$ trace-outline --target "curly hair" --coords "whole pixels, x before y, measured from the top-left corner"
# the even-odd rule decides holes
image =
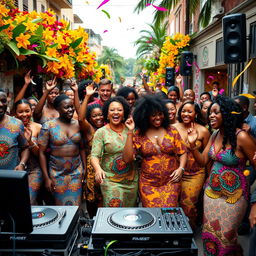
[[[136,101],[138,99],[138,95],[135,89],[134,88],[125,86],[125,87],[120,88],[117,92],[116,96],[121,96],[125,98],[126,99],[130,93],[133,93],[135,97]]]
[[[177,95],[177,100],[181,99],[180,98],[180,91],[178,87],[176,86],[173,86],[169,87],[167,95],[172,91],[175,91]]]
[[[237,128],[241,128],[243,123],[243,118],[242,109],[240,105],[232,99],[228,97],[224,96],[218,95],[216,99],[213,102],[208,109],[208,116],[210,116],[210,113],[211,109],[214,104],[218,104],[220,106],[220,110],[222,117],[222,121],[223,121],[222,125],[224,132],[223,140],[222,145],[223,145],[222,149],[225,150],[226,148],[227,143],[230,143],[231,147],[231,151],[234,155],[237,145],[237,137],[236,130]]]
[[[102,111],[103,111],[104,121],[107,123],[109,123],[108,117],[108,113],[109,107],[112,102],[116,102],[120,103],[123,107],[124,111],[124,118],[123,122],[125,122],[128,118],[130,113],[130,109],[129,105],[125,99],[121,96],[116,96],[111,98],[104,103]]]
[[[182,109],[183,109],[185,105],[190,104],[194,106],[195,111],[196,115],[195,118],[195,122],[201,125],[204,125],[204,123],[202,119],[202,117],[201,110],[199,106],[196,102],[191,101],[187,101],[181,105],[178,111],[178,120],[180,123],[184,123],[183,122],[181,115]]]
[[[134,113],[133,116],[136,128],[138,128],[141,135],[144,135],[149,128],[150,126],[150,116],[157,112],[162,112],[164,115],[164,119],[162,125],[165,129],[167,129],[169,125],[169,120],[168,111],[167,109],[164,101],[158,97],[154,95],[145,95],[140,99],[135,107]]]

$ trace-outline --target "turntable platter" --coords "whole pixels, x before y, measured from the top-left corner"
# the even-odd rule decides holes
[[[55,209],[44,207],[33,207],[32,210],[32,218],[33,226],[35,227],[39,227],[47,225],[52,223],[56,221],[59,215],[59,214]]]
[[[155,217],[151,214],[150,213],[140,209],[123,209],[119,211],[114,213],[110,216],[108,220],[109,224],[120,229],[130,230],[134,230],[143,229],[153,226],[155,222]]]

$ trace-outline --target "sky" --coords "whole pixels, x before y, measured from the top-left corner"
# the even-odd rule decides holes
[[[152,24],[154,7],[149,6],[143,11],[139,15],[133,12],[138,0],[111,0],[107,3],[98,9],[97,8],[102,2],[104,0],[73,0],[73,8],[74,14],[77,14],[83,21],[82,27],[93,29],[94,33],[100,34],[103,40],[101,45],[116,48],[121,56],[125,58],[136,58],[136,47],[134,47],[134,41],[140,37],[140,31],[143,29],[149,30],[147,23]],[[110,20],[107,16],[102,10],[104,10],[110,14]],[[103,32],[108,29],[108,32]]]

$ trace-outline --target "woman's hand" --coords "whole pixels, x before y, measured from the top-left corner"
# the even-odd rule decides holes
[[[72,90],[74,92],[78,90],[78,86],[76,82],[76,80],[70,79],[70,87]]]
[[[98,169],[100,170],[95,171],[95,179],[97,183],[102,184],[104,179],[106,178],[106,175],[104,170],[102,169]]]
[[[195,126],[194,123],[191,123],[191,129],[190,127],[187,131],[187,135],[188,141],[191,147],[195,147],[196,146],[195,143],[198,138],[198,133],[196,129],[195,130]]]
[[[92,96],[96,91],[97,90],[96,86],[94,89],[94,83],[93,82],[87,86],[86,89],[86,95],[88,95],[88,97]]]
[[[24,78],[25,82],[26,85],[30,84],[33,78],[33,76],[30,76],[31,70],[29,70],[26,74]]]
[[[50,80],[46,82],[45,89],[49,92],[55,88],[57,84],[56,77],[56,75],[53,80]]]
[[[45,181],[45,186],[48,191],[52,193],[54,192],[55,188],[54,182],[49,178],[48,177]]]
[[[170,176],[171,179],[170,180],[171,183],[175,183],[180,182],[181,178],[182,178],[183,170],[179,167],[178,169],[174,170],[172,174]]]
[[[129,130],[129,131],[133,131],[135,129],[135,125],[134,121],[132,117],[130,117],[126,120],[125,125]]]
[[[176,82],[177,84],[181,84],[182,80],[182,76],[179,74],[176,78]]]

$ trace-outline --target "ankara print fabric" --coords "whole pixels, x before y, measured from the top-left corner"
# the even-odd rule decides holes
[[[127,137],[128,129],[125,127],[121,134],[116,133],[107,126],[104,126],[96,131],[93,140],[92,146],[91,157],[96,157],[100,159],[100,164],[101,168],[105,171],[106,177],[101,185],[100,185],[103,198],[103,207],[132,207],[136,206],[137,195],[138,179],[138,174],[134,167],[133,163],[127,164],[122,160],[122,155],[124,147]]]
[[[24,135],[24,126],[22,122],[14,117],[13,117],[6,115],[6,120],[3,125],[2,123],[0,126],[0,169],[13,170],[19,163],[19,153],[20,149],[27,147],[28,147],[28,143]]]
[[[245,169],[245,160],[239,158],[231,152],[231,147],[216,153],[213,142],[209,152],[209,156],[214,162],[211,171],[208,183],[205,189],[204,200],[204,220],[202,238],[203,236],[204,254],[207,256],[219,256],[230,255],[239,256],[243,255],[241,248],[237,241],[238,235],[238,228],[242,221],[246,210],[249,190],[246,178],[243,174],[243,170]]]
[[[181,140],[182,140],[175,127],[168,128],[161,145],[157,148],[151,140],[146,136],[139,135],[139,131],[136,131],[133,137],[133,144],[137,154],[141,155],[142,159],[141,170],[139,181],[139,190],[143,208],[144,207],[174,207],[178,206],[178,199],[181,187],[181,183],[170,183],[170,176],[179,166],[179,155],[186,153],[186,149]]]

